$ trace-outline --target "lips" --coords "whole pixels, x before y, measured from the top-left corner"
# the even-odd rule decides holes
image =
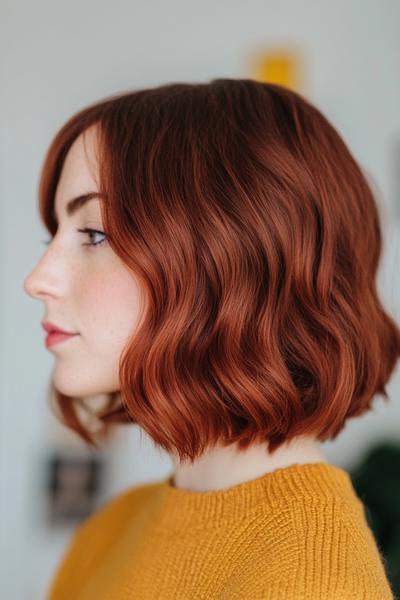
[[[46,322],[42,322],[42,326],[45,331],[49,333],[60,333],[68,335],[74,335],[77,333],[75,332],[71,332],[61,328],[54,324],[48,321],[44,321]]]

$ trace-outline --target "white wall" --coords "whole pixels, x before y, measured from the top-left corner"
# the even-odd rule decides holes
[[[71,531],[49,533],[43,525],[39,491],[41,458],[48,448],[56,425],[43,396],[54,358],[44,347],[40,325],[44,306],[23,294],[22,282],[42,253],[44,233],[37,214],[37,185],[40,166],[49,143],[57,128],[75,111],[94,100],[116,91],[173,81],[197,81],[220,77],[249,77],[248,57],[255,49],[277,43],[295,42],[304,48],[308,62],[308,96],[319,106],[342,134],[358,160],[370,172],[379,189],[384,220],[385,251],[379,276],[380,293],[388,309],[399,319],[399,222],[394,220],[395,189],[391,163],[391,150],[400,133],[400,4],[395,0],[301,0],[260,1],[206,0],[94,1],[66,2],[3,0],[0,8],[1,72],[0,150],[1,234],[1,275],[3,283],[1,297],[1,495],[1,596],[10,600],[42,599],[47,582],[61,555]],[[387,404],[378,398],[374,412],[350,423],[335,442],[326,443],[323,448],[333,463],[349,468],[373,441],[389,436],[399,440],[400,405],[399,396],[400,378],[398,369],[388,388],[392,400]],[[130,484],[161,477],[171,469],[168,457],[160,458],[149,444],[140,447],[138,431],[131,427],[123,432],[106,455],[113,468],[106,493],[108,497]]]

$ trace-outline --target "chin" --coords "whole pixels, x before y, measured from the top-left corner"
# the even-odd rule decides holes
[[[56,363],[53,370],[52,377],[54,385],[58,391],[67,396],[83,398],[102,396],[119,390],[118,379],[113,372],[109,374],[103,370],[99,372],[92,372],[88,369],[77,369],[75,364],[69,366],[62,361]]]
[[[52,377],[55,388],[60,392],[65,395],[73,397],[79,397],[84,398],[101,396],[110,392],[114,389],[105,382],[96,381],[96,378],[90,379],[77,377],[76,374],[72,374],[61,368],[55,368]]]

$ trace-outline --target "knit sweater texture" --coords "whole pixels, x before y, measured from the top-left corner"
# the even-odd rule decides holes
[[[384,558],[368,525],[364,505],[356,493],[348,472],[332,464],[322,462],[290,465],[265,474],[255,479],[223,489],[203,492],[196,492],[173,487],[173,476],[127,489],[106,502],[76,528],[47,592],[49,600],[315,600],[396,600],[386,575]]]

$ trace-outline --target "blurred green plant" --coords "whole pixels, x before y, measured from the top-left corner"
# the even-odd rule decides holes
[[[386,574],[394,593],[400,597],[400,445],[394,442],[384,441],[371,447],[360,462],[352,469],[348,471],[357,494],[363,502],[367,521],[373,532],[381,552],[386,562],[385,566]]]

